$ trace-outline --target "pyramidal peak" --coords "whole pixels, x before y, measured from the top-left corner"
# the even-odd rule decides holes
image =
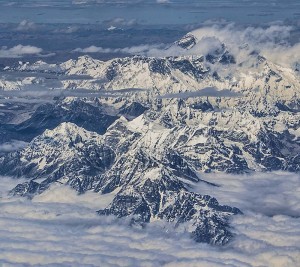
[[[58,139],[69,138],[67,139],[72,140],[76,137],[80,136],[81,140],[87,141],[98,137],[100,136],[96,133],[87,131],[87,130],[78,126],[74,123],[68,122],[64,122],[52,130],[47,130],[39,137],[44,138],[44,137],[49,138],[54,138]]]
[[[174,43],[176,45],[184,49],[188,50],[192,48],[197,44],[198,40],[192,33],[189,33],[185,35],[180,39]]]

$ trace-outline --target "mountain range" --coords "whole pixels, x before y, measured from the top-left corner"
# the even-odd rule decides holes
[[[300,123],[299,105],[300,82],[298,70],[271,62],[261,55],[245,46],[244,51],[247,55],[247,60],[240,62],[224,43],[203,55],[190,55],[187,51],[192,51],[199,41],[191,32],[170,46],[187,52],[179,56],[154,57],[140,56],[113,59],[105,62],[86,56],[58,64],[50,64],[40,61],[32,64],[21,62],[17,65],[3,68],[0,84],[4,98],[22,92],[26,99],[34,97],[34,92],[62,90],[82,93],[81,97],[56,97],[47,103],[37,105],[29,112],[25,112],[21,105],[14,102],[3,104],[6,116],[0,117],[0,144],[20,140],[28,143],[24,148],[0,156],[0,174],[15,177],[25,177],[28,181],[18,184],[10,193],[31,198],[50,189],[53,184],[69,185],[80,194],[90,191],[100,194],[114,193],[113,201],[104,209],[96,211],[101,215],[113,215],[119,217],[130,217],[132,224],[144,225],[159,220],[168,221],[176,227],[183,227],[196,241],[220,245],[228,243],[232,237],[229,221],[230,217],[243,213],[237,208],[219,204],[213,196],[202,195],[193,191],[194,186],[202,183],[214,187],[219,186],[203,179],[201,174],[211,172],[232,173],[238,175],[255,171],[266,171],[281,170],[295,172],[300,170]],[[103,93],[101,97],[94,96],[95,91]]]

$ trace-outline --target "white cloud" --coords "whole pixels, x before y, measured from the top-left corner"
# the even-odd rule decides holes
[[[113,49],[109,48],[105,48],[99,47],[92,45],[92,46],[84,48],[75,48],[77,49],[73,50],[73,52],[88,53],[113,53],[114,51]]]
[[[146,55],[150,51],[153,49],[161,50],[166,46],[163,44],[158,44],[156,45],[142,45],[130,47],[122,48],[114,48],[116,49],[99,47],[93,45],[89,47],[83,48],[77,48],[72,52],[89,53],[117,53],[136,54],[141,54]]]
[[[299,43],[291,45],[287,42],[293,28],[292,26],[276,25],[276,24],[265,28],[259,27],[253,27],[241,28],[234,24],[220,25],[216,24],[198,29],[192,32],[200,42],[194,48],[189,51],[190,53],[195,54],[201,53],[202,51],[206,49],[205,43],[209,44],[206,39],[211,38],[216,38],[227,46],[229,51],[234,55],[239,63],[248,60],[249,52],[256,51],[269,60],[275,63],[282,64],[288,66],[300,61],[300,48]]]
[[[157,0],[155,1],[159,4],[163,4],[170,3],[170,1],[168,0]]]
[[[113,199],[116,193],[112,193],[104,195],[96,194],[92,192],[87,192],[82,195],[78,195],[76,191],[67,186],[63,186],[60,184],[53,184],[50,189],[46,191],[42,194],[35,197],[33,200],[34,203],[44,203],[48,204],[50,203],[71,204],[75,204],[84,207],[88,208],[89,210],[93,209],[96,210],[101,209],[105,209],[110,203]]]
[[[9,143],[6,143],[0,144],[0,153],[3,152],[10,152],[19,150],[23,148],[29,144],[27,143],[22,141],[16,140]]]
[[[118,18],[114,18],[114,19],[106,21],[105,22],[111,25],[116,26],[132,26],[137,24],[137,20],[136,19],[132,19]]]
[[[228,89],[218,90],[217,88],[211,87],[207,87],[200,90],[196,91],[195,91],[175,93],[171,93],[160,96],[158,98],[164,99],[165,98],[177,98],[184,99],[198,97],[232,97],[230,98],[238,97],[242,97],[242,94],[236,93]]]
[[[188,266],[223,266],[240,267],[261,266],[284,267],[295,267],[300,261],[300,248],[299,239],[300,219],[278,214],[274,216],[267,216],[263,213],[246,211],[246,199],[243,195],[245,187],[252,190],[254,196],[250,199],[250,192],[247,191],[248,200],[254,200],[257,196],[269,190],[269,195],[274,187],[273,197],[279,193],[279,188],[283,189],[283,194],[290,192],[289,199],[296,197],[295,204],[299,197],[297,174],[276,174],[257,174],[253,176],[224,176],[222,182],[222,174],[215,179],[213,175],[204,178],[218,181],[224,186],[212,189],[216,195],[224,201],[241,202],[246,215],[234,216],[232,222],[233,230],[237,235],[232,243],[225,247],[219,248],[193,242],[184,232],[176,231],[167,224],[161,223],[153,224],[143,229],[129,227],[126,220],[120,220],[110,217],[99,217],[93,212],[107,204],[108,199],[101,199],[101,196],[95,196],[91,193],[79,196],[69,189],[58,185],[54,186],[52,193],[48,191],[31,201],[25,199],[8,197],[5,192],[16,185],[19,181],[1,177],[0,198],[0,265],[9,266],[39,265],[62,266]],[[264,198],[258,197],[251,206],[259,206],[265,204],[259,202]],[[249,186],[254,176],[253,185]],[[199,184],[205,191],[204,184]],[[267,190],[261,187],[270,187]],[[296,189],[291,188],[292,183]],[[273,182],[272,175],[276,178]],[[291,204],[288,200],[287,207]]]
[[[283,46],[279,46],[272,48],[268,49],[266,48],[262,49],[262,53],[266,58],[270,59],[275,62],[280,64],[284,63],[287,66],[292,65],[290,64],[300,63],[300,43],[296,43],[296,44],[287,47]]]
[[[75,49],[74,52],[89,53],[124,53],[136,55],[141,55],[153,57],[160,57],[194,55],[206,55],[222,49],[222,44],[225,44],[229,52],[235,57],[237,64],[242,63],[247,64],[251,66],[251,59],[248,55],[254,51],[265,57],[270,61],[288,67],[293,66],[300,61],[300,43],[289,44],[288,40],[294,27],[276,24],[266,27],[248,27],[244,28],[233,23],[228,23],[220,21],[219,23],[213,22],[204,23],[202,27],[190,32],[197,37],[198,43],[192,49],[186,50],[174,45],[166,44],[147,44],[131,47],[111,49],[93,45],[89,47]],[[115,19],[116,21],[120,20],[120,24],[123,19]],[[226,71],[235,71],[229,69]]]
[[[25,55],[31,55],[38,54],[42,53],[43,49],[34,46],[26,45],[25,46],[20,44],[10,48],[4,46],[0,48],[0,58],[16,58],[21,57]]]
[[[204,175],[203,179],[222,186],[215,188],[204,185],[206,184],[198,184],[195,190],[206,194],[213,195],[222,203],[229,205],[235,206],[241,209],[269,216],[283,215],[296,217],[300,217],[300,175],[296,174],[277,172],[273,172],[271,173],[254,173],[251,175],[241,175],[235,176],[223,174]]]
[[[234,54],[239,62],[246,60],[249,53],[254,50],[265,56],[270,60],[282,64],[289,64],[295,62],[300,61],[300,56],[299,43],[291,46],[287,41],[294,27],[275,24],[265,28],[259,27],[253,27],[241,28],[232,23],[231,24],[223,25],[215,24],[192,31],[199,41],[198,45],[197,45],[188,52],[194,54],[201,53],[203,46],[205,51],[206,46],[203,44],[207,43],[207,38],[216,38],[227,46],[230,52]],[[294,59],[289,55],[294,54]]]
[[[134,88],[126,88],[118,90],[106,91],[102,92],[92,90],[84,89],[74,89],[70,90],[64,89],[51,89],[44,88],[40,85],[29,86],[29,89],[26,88],[22,90],[0,91],[0,96],[5,97],[2,99],[0,99],[0,103],[14,102],[21,103],[36,103],[53,102],[53,97],[64,97],[62,98],[70,97],[83,98],[106,97],[110,97],[115,98],[122,97],[126,97],[129,92],[132,96],[132,92],[137,94],[144,91],[146,89]],[[13,144],[7,143],[0,146],[0,150],[7,152],[14,149]],[[21,143],[17,144],[21,147]],[[15,145],[15,149],[19,147]]]
[[[37,27],[35,23],[31,21],[25,20],[24,20],[20,22],[17,28],[18,31],[24,31],[35,30]]]

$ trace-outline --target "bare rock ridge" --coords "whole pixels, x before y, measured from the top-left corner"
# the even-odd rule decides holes
[[[188,191],[188,181],[196,181],[200,180],[190,167],[179,160],[177,170],[174,156],[171,162],[163,162],[145,153],[143,149],[137,143],[141,137],[140,134],[129,129],[125,118],[120,119],[102,136],[79,127],[71,123],[63,123],[53,130],[47,130],[41,135],[37,137],[24,149],[9,155],[0,161],[1,174],[28,177],[29,181],[18,185],[12,190],[12,194],[31,197],[48,189],[55,183],[68,184],[80,193],[90,190],[104,194],[114,191],[118,191],[111,204],[104,210],[97,212],[102,215],[115,215],[119,217],[132,216],[132,223],[148,223],[154,220],[166,220],[177,225],[183,223],[187,224],[193,237],[196,241],[222,245],[227,243],[232,236],[228,229],[228,220],[231,215],[240,213],[239,209],[220,205],[217,200],[209,196],[203,196]],[[128,138],[127,142],[123,139],[122,135]],[[132,143],[128,143],[130,139]]]

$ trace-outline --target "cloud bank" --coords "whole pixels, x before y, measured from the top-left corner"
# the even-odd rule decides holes
[[[296,29],[291,26],[276,24],[266,27],[240,27],[233,23],[226,24],[218,23],[216,24],[208,22],[206,23],[210,24],[190,32],[197,38],[198,42],[191,50],[186,50],[173,46],[167,49],[163,50],[155,48],[149,49],[148,55],[157,56],[193,55],[205,55],[221,49],[223,44],[229,52],[235,56],[238,64],[249,61],[249,54],[254,52],[263,56],[275,63],[282,64],[286,66],[290,66],[300,61],[300,40],[290,42],[292,32]]]
[[[23,141],[15,140],[15,141],[8,143],[6,143],[0,144],[0,153],[3,152],[5,153],[10,152],[16,151],[24,148],[28,145],[28,143]]]
[[[300,45],[299,40],[292,45],[289,41],[294,27],[285,25],[277,24],[271,25],[267,27],[252,27],[241,28],[233,23],[225,25],[215,24],[192,31],[192,34],[196,36],[199,41],[199,43],[189,52],[197,54],[203,50],[208,49],[211,42],[206,42],[211,38],[215,38],[226,45],[229,51],[233,53],[240,62],[246,60],[249,53],[255,51],[266,57],[268,59],[276,63],[284,63],[288,64],[298,62],[300,61]]]
[[[249,175],[241,175],[235,176],[222,174],[205,175],[203,179],[221,186],[217,188],[208,187],[204,185],[200,187],[196,186],[196,191],[215,196],[222,203],[235,206],[241,209],[265,215],[266,216],[274,216],[281,215],[293,217],[300,219],[300,177],[298,174],[294,174],[279,172],[274,172],[270,173],[261,173]]]
[[[262,196],[267,191],[261,187],[269,187],[269,195],[274,185],[279,184],[271,195],[278,195],[279,188],[285,188],[283,193],[289,191],[293,184],[295,189],[291,190],[290,198],[295,197],[295,204],[299,198],[299,178],[296,174],[272,173],[246,177],[235,176],[217,177],[216,179],[222,186],[218,188],[213,187],[215,195],[223,200],[242,203],[245,215],[235,217],[232,222],[233,229],[236,234],[235,240],[228,247],[218,248],[193,242],[185,232],[179,229],[175,230],[167,224],[161,223],[152,224],[144,229],[130,228],[125,220],[119,220],[112,217],[99,217],[93,212],[109,203],[109,199],[92,193],[79,196],[73,191],[61,185],[54,186],[51,192],[47,191],[32,201],[9,197],[6,192],[19,182],[8,178],[0,177],[1,184],[0,191],[0,228],[1,234],[0,241],[0,265],[25,266],[39,265],[48,266],[156,266],[220,266],[243,267],[257,266],[290,267],[297,266],[300,260],[300,246],[299,241],[300,218],[279,214],[272,216],[264,214],[264,209],[260,209]],[[249,205],[258,206],[255,212],[246,209],[246,201],[250,196],[250,192],[243,196],[245,187],[252,190],[254,203]],[[254,191],[250,184],[253,177],[253,186],[261,185]],[[204,177],[213,181],[214,176]],[[272,182],[272,175],[276,178]],[[202,182],[201,187],[205,186]]]
[[[43,51],[43,49],[33,46],[27,45],[23,45],[19,44],[11,48],[4,46],[0,48],[0,58],[17,58],[21,57],[25,55],[38,55],[42,53]]]
[[[146,44],[144,45],[134,46],[130,47],[120,48],[106,48],[95,46],[94,45],[84,48],[77,48],[73,50],[73,52],[86,53],[118,53],[133,54],[149,55],[150,51],[155,50],[159,51],[163,51],[164,50],[166,46],[165,44],[161,44],[151,45]]]
[[[97,91],[85,89],[76,89],[72,90],[64,89],[49,89],[45,86],[44,88],[39,85],[30,85],[27,89],[25,86],[23,90],[0,91],[0,103],[14,103],[12,102],[21,103],[38,103],[53,102],[55,98],[64,98],[68,97],[85,98],[106,97],[117,98],[121,97],[125,97],[129,95],[142,93],[148,89],[134,88],[126,88],[117,90],[107,91]],[[5,144],[4,149],[7,147],[7,149],[13,145],[11,144]],[[1,151],[1,145],[0,147],[0,153]]]
[[[163,95],[158,97],[158,98],[162,99],[167,98],[167,99],[172,98],[179,98],[183,99],[199,97],[228,97],[232,98],[237,97],[242,97],[243,95],[239,93],[234,92],[228,89],[219,90],[216,88],[212,87],[208,87],[197,91],[186,92],[176,93],[172,93]]]
[[[17,28],[15,28],[19,31],[26,31],[33,30],[37,29],[37,25],[34,22],[26,20],[22,20],[19,24]]]

